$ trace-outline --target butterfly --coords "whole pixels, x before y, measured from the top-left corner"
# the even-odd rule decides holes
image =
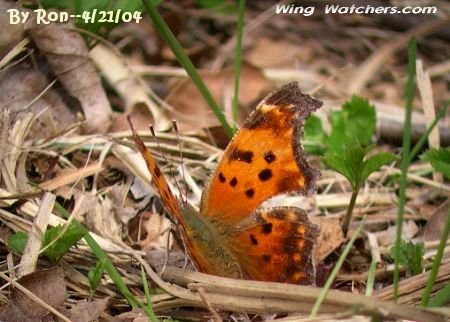
[[[185,201],[178,201],[152,155],[135,131],[130,120],[129,121],[135,143],[143,157],[152,176],[152,181],[160,195],[166,209],[176,224],[189,256],[199,271],[214,275],[226,277],[300,284],[314,284],[315,272],[312,257],[312,250],[319,233],[319,228],[309,221],[308,217],[304,211],[295,207],[260,208],[261,203],[276,195],[291,192],[299,192],[305,195],[312,195],[319,172],[309,165],[300,141],[303,133],[303,125],[308,116],[323,104],[319,101],[302,93],[296,82],[285,85],[268,95],[256,108],[245,121],[225,150],[217,167],[211,176],[203,191],[199,211],[197,211]]]

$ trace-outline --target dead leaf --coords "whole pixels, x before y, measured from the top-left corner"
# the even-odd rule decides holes
[[[142,309],[133,309],[132,311],[123,313],[115,317],[116,318],[118,322],[146,322],[148,321],[148,317]]]
[[[141,250],[146,251],[154,249],[165,250],[172,247],[173,240],[169,237],[170,233],[171,222],[167,217],[158,215],[158,214],[147,211],[136,217],[131,220],[129,226],[129,235],[139,246]]]
[[[109,196],[105,195],[96,199],[92,208],[88,209],[88,211],[85,217],[85,222],[87,227],[98,234],[118,243],[122,243],[123,232],[122,231],[123,225],[115,218],[114,213],[113,203]]]
[[[24,38],[24,34],[23,36],[25,25],[22,23],[17,23],[15,24],[9,23],[10,19],[10,14],[6,11],[9,9],[16,9],[20,8],[11,3],[6,1],[0,1],[0,26],[2,26],[2,31],[0,34],[0,59],[2,59],[9,51],[11,49]],[[26,11],[26,9],[21,8],[20,11]]]
[[[448,199],[438,207],[431,216],[431,217],[423,228],[421,237],[422,241],[430,241],[439,240],[446,225],[448,218],[448,212],[450,205],[450,199]]]
[[[101,83],[101,80],[88,56],[88,49],[84,40],[79,33],[66,27],[49,24],[51,25],[34,25],[27,30],[36,45],[45,55],[53,71],[73,99],[76,98],[84,113],[85,119],[84,128],[87,133],[104,133],[108,130],[111,120],[111,116],[112,110]]]
[[[47,78],[37,70],[18,66],[14,66],[9,68],[0,75],[0,105],[10,108],[11,118],[13,122],[24,117],[25,113],[31,112],[39,118],[34,121],[28,135],[34,139],[47,138],[64,129],[68,128],[76,122],[76,117],[74,112],[69,109],[56,91],[52,88],[49,89],[41,96],[45,89],[49,84]],[[32,101],[33,103],[29,106]]]
[[[129,190],[129,186],[127,185],[117,183],[110,187],[110,189],[107,193],[108,197],[111,199],[116,219],[120,221],[121,223],[125,225],[136,215],[136,211],[132,204],[129,201],[129,199],[125,198]]]
[[[314,262],[318,264],[322,261],[337,248],[341,245],[344,240],[344,236],[342,231],[341,224],[338,218],[329,218],[325,217],[311,216],[310,219],[312,222],[320,227],[320,234],[318,238],[315,246],[313,250],[313,256]]]
[[[53,308],[57,308],[64,304],[66,296],[66,284],[64,278],[64,271],[58,266],[45,270],[37,271],[22,277],[16,281]],[[49,311],[31,299],[20,290],[13,288],[11,292],[10,302],[6,308],[0,312],[0,321],[16,322],[36,322],[41,320]]]
[[[76,322],[88,322],[97,321],[101,314],[107,309],[107,305],[110,298],[104,298],[102,299],[95,299],[91,301],[83,300],[77,301],[73,307],[69,310],[66,310],[65,314],[71,321]]]
[[[262,37],[257,40],[249,51],[245,54],[245,59],[254,65],[260,68],[287,67],[291,67],[296,57],[301,57],[302,61],[307,61],[311,60],[313,56],[312,47],[310,46],[302,46],[298,44],[294,44],[291,42],[280,40],[274,40],[266,37]]]
[[[189,78],[175,85],[173,90],[167,98],[167,101],[174,109],[173,117],[176,118],[180,131],[197,130],[200,128],[208,128],[219,124],[214,114],[211,110],[193,82]],[[259,69],[254,67],[249,64],[244,63],[241,68],[239,98],[240,109],[239,112],[241,120],[245,119],[249,112],[260,99],[272,89],[272,85],[263,75]],[[221,106],[228,104],[229,108],[225,108],[225,112],[229,115],[234,85],[234,68],[229,68],[216,73],[201,72],[202,76],[216,102]]]
[[[114,132],[125,131],[130,130],[129,125],[127,119],[128,115],[130,117],[136,130],[148,130],[150,124],[152,124],[153,120],[152,116],[149,110],[144,106],[142,106],[146,104],[142,103],[137,103],[131,106],[131,109],[129,113],[113,113],[113,120],[110,128],[108,132]]]
[[[379,245],[382,246],[388,246],[393,245],[396,238],[396,231],[397,227],[394,225],[383,231],[376,232],[374,233],[377,237]],[[410,240],[418,233],[419,229],[415,222],[412,220],[408,220],[403,224],[402,229],[402,236],[406,241]]]

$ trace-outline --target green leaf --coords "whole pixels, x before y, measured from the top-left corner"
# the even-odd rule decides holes
[[[447,283],[445,287],[438,292],[430,301],[428,307],[442,307],[447,305],[450,301],[450,283]]]
[[[28,238],[28,234],[24,232],[19,231],[9,237],[8,242],[8,248],[12,251],[17,253],[22,254],[25,248]]]
[[[446,177],[450,179],[450,148],[443,148],[439,149],[432,149],[428,151],[421,156],[421,159],[430,162],[433,168],[437,171],[443,173]]]
[[[74,245],[85,235],[86,231],[84,230],[78,225],[71,223],[65,232],[61,236],[61,233],[65,226],[60,225],[47,230],[44,237],[44,247],[52,243],[44,252],[43,254],[47,257],[52,261],[55,262],[65,254]],[[57,239],[53,244],[52,241],[56,239]]]
[[[326,141],[327,137],[325,132],[323,128],[321,119],[317,116],[313,114],[307,120],[304,127],[304,135],[303,144],[304,148],[307,153],[316,154],[324,154],[326,149]]]
[[[93,296],[101,282],[101,280],[105,267],[106,261],[103,257],[103,259],[99,260],[94,268],[91,269],[88,273],[88,278],[90,286],[90,290],[91,296]]]
[[[398,157],[391,153],[387,152],[382,152],[384,153],[379,153],[367,159],[364,163],[363,170],[361,176],[361,182],[364,182],[370,174],[380,169],[382,167],[381,166],[389,164],[399,159]]]
[[[346,148],[338,154],[339,153],[334,153],[328,152],[322,160],[328,167],[336,171],[346,177],[349,181],[354,191],[360,187],[371,173],[378,170],[382,166],[397,160],[397,157],[391,153],[386,152],[374,155],[366,159],[366,155],[372,150],[373,146],[362,147],[361,145],[354,145],[356,146]]]
[[[425,252],[424,243],[417,243],[415,244],[410,241],[407,242],[402,239],[400,243],[400,252],[398,260],[401,265],[405,266],[408,271],[413,275],[419,274],[423,272],[423,256]],[[391,257],[394,258],[395,254],[395,245],[391,249]]]
[[[370,144],[376,128],[376,111],[374,106],[369,103],[367,99],[354,95],[349,102],[346,102],[343,106],[342,111],[334,111],[330,113],[331,133],[327,141],[330,151],[338,153],[342,151],[347,147],[350,147],[359,144],[365,146]]]
[[[357,190],[357,188],[362,184],[361,178],[364,165],[364,158],[369,151],[373,148],[373,146],[363,147],[357,145],[353,147],[347,148],[340,153],[327,153],[323,159],[322,157],[323,162],[330,168],[336,171],[346,177],[349,181],[352,186],[353,190]]]
[[[342,151],[345,147],[346,143],[355,141],[354,137],[346,131],[346,123],[345,116],[343,111],[331,111],[329,117],[330,123],[332,129],[330,135],[327,140],[328,147],[330,152],[338,153]]]

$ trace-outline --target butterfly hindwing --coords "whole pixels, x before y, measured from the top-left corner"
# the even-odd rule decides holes
[[[319,233],[318,227],[310,222],[307,216],[302,210],[292,207],[280,207],[255,211],[250,218],[254,222],[250,224],[248,219],[243,221],[246,227],[238,229],[230,235],[229,249],[240,266],[243,273],[243,278],[255,280],[271,281],[301,284],[310,284],[314,282],[315,273],[312,258],[312,250]]]

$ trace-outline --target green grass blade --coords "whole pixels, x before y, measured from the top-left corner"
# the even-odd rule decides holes
[[[438,114],[432,123],[426,130],[415,145],[411,151],[409,158],[409,162],[410,164],[425,144],[431,131],[435,128],[441,118],[445,116],[448,108],[450,104],[450,100],[444,103],[444,107],[440,110]]]
[[[144,291],[147,303],[147,307],[149,312],[151,312],[151,315],[149,315],[149,319],[153,322],[157,322],[159,321],[155,314],[154,314],[152,306],[152,302],[149,290],[148,283],[145,271],[143,267],[141,265],[141,274]]]
[[[107,255],[90,234],[88,230],[80,223],[74,219],[72,223],[76,225],[81,229],[84,229],[86,232],[83,237],[93,252],[97,259],[105,261],[105,267],[104,267],[122,295],[124,296],[132,308],[142,308],[148,316],[155,313],[149,311],[147,306],[146,306],[137,299],[134,296],[129,289],[119,273]],[[66,209],[56,202],[54,207],[67,219],[70,215]]]
[[[435,297],[431,299],[428,305],[428,307],[441,307],[447,305],[450,301],[450,283],[446,283],[448,284],[441,290],[437,293]]]
[[[345,260],[348,254],[356,239],[359,235],[364,225],[367,216],[364,216],[360,224],[350,240],[344,249],[344,250],[337,262],[335,266],[321,292],[314,305],[310,314],[310,318],[314,318],[317,314],[319,310],[322,303],[327,295],[328,291],[330,288]]]
[[[151,0],[142,0],[147,11],[160,35],[171,49],[175,55],[178,61],[188,74],[197,87],[221,124],[225,132],[230,138],[235,133],[228,123],[222,111],[215,101],[207,87],[190,59],[186,54],[182,47],[155,7]]]
[[[448,214],[446,225],[442,233],[439,246],[432,266],[424,293],[422,298],[421,305],[425,307],[429,305],[429,299],[438,274],[444,251],[449,234],[450,230],[450,208]]]
[[[239,104],[239,94],[240,72],[241,65],[242,47],[243,30],[244,22],[245,4],[245,0],[239,0],[239,8],[238,21],[236,35],[236,45],[235,68],[235,73],[234,92],[232,110],[232,117],[234,122],[237,123]]]
[[[408,78],[406,86],[406,98],[405,117],[402,148],[401,173],[399,189],[399,197],[397,221],[397,225],[395,245],[393,289],[393,297],[395,303],[398,297],[399,271],[400,245],[402,237],[402,231],[406,198],[407,174],[409,166],[410,149],[411,141],[411,120],[413,104],[413,100],[415,92],[416,59],[416,42],[415,38],[412,38],[409,45],[408,54]]]
[[[369,268],[367,281],[366,286],[366,290],[365,295],[367,296],[371,296],[373,292],[375,279],[377,263],[377,262],[374,257],[372,260]]]

